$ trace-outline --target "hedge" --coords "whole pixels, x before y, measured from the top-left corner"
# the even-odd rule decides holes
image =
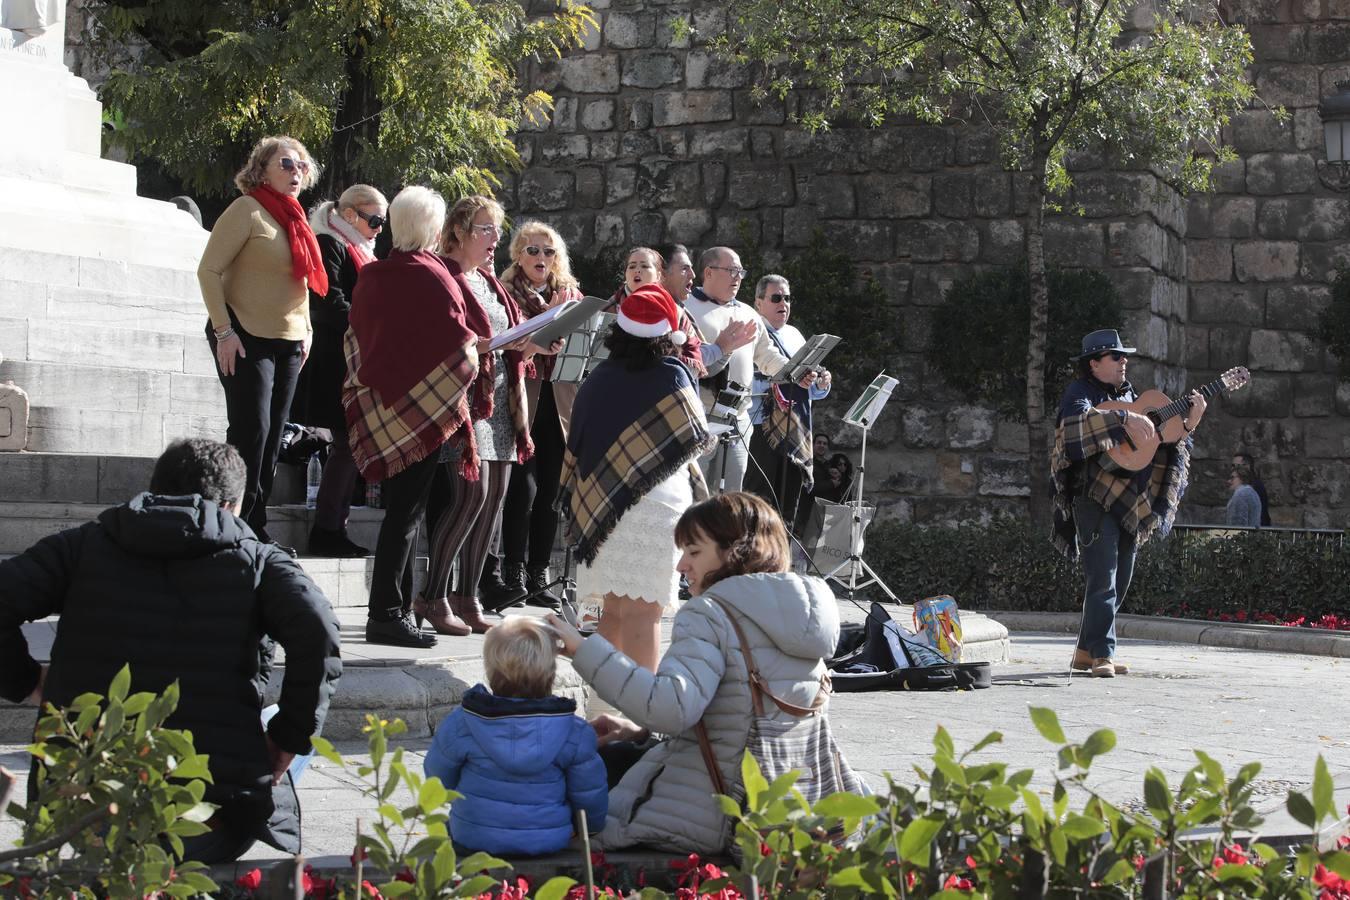
[[[1182,530],[1141,546],[1125,611],[1140,614],[1333,626],[1350,618],[1350,555],[1338,536],[1252,531],[1221,538],[1205,532]],[[1078,612],[1083,588],[1081,567],[1062,558],[1045,533],[1034,531],[1023,521],[1003,519],[990,526],[926,527],[885,521],[868,531],[865,558],[903,600],[948,593],[970,608]]]

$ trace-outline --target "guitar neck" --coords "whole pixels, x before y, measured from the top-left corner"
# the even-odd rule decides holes
[[[1153,416],[1156,425],[1161,425],[1175,416],[1184,415],[1189,411],[1191,404],[1188,398],[1188,394],[1154,411]],[[1223,392],[1224,388],[1222,379],[1217,379],[1197,389],[1207,401]]]

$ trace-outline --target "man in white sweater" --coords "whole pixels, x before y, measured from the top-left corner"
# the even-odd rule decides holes
[[[706,409],[711,411],[716,397],[707,384],[718,379],[745,393],[736,408],[738,426],[731,442],[721,442],[714,454],[701,460],[704,474],[710,488],[728,492],[741,490],[748,462],[752,399],[750,395],[754,372],[777,373],[788,360],[775,346],[755,308],[736,300],[736,295],[747,272],[742,266],[738,254],[729,247],[715,247],[704,251],[698,261],[703,283],[691,291],[685,305],[703,335],[702,358],[709,376],[701,393]],[[816,376],[809,372],[801,381],[802,387],[810,387]]]

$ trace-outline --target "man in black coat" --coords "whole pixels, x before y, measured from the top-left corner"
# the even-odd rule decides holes
[[[12,702],[49,702],[63,708],[84,692],[104,693],[122,666],[131,666],[132,690],[160,692],[177,679],[182,697],[167,726],[192,731],[196,750],[208,754],[213,781],[204,799],[219,806],[209,834],[187,840],[187,857],[210,863],[234,860],[260,839],[285,852],[299,852],[299,803],[288,769],[296,756],[312,753],[311,737],[320,732],[341,667],[338,624],[328,600],[294,560],[276,545],[262,542],[236,514],[245,491],[245,465],[232,446],[214,441],[191,439],[172,444],[156,462],[149,492],[101,513],[94,522],[47,537],[19,556],[0,562],[0,695]],[[20,625],[54,615],[59,617],[49,665],[40,665],[30,654]],[[263,730],[261,715],[275,639],[285,649],[285,667],[278,708]]]

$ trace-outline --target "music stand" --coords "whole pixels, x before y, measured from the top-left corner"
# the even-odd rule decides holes
[[[844,504],[853,507],[848,556],[824,576],[828,579],[847,589],[850,601],[858,589],[874,584],[878,585],[893,602],[899,602],[896,595],[861,556],[863,526],[864,488],[867,442],[870,429],[888,401],[893,390],[898,383],[896,379],[883,373],[878,375],[865,389],[849,410],[843,421],[862,430],[860,460],[850,492],[854,498]],[[837,574],[848,566],[847,581]],[[866,579],[859,581],[860,571],[866,574]]]
[[[563,349],[556,356],[551,380],[555,382],[580,384],[599,362],[608,357],[608,352],[603,343],[604,337],[615,318],[614,314],[601,312],[592,314],[580,328],[571,332],[566,336]]]

